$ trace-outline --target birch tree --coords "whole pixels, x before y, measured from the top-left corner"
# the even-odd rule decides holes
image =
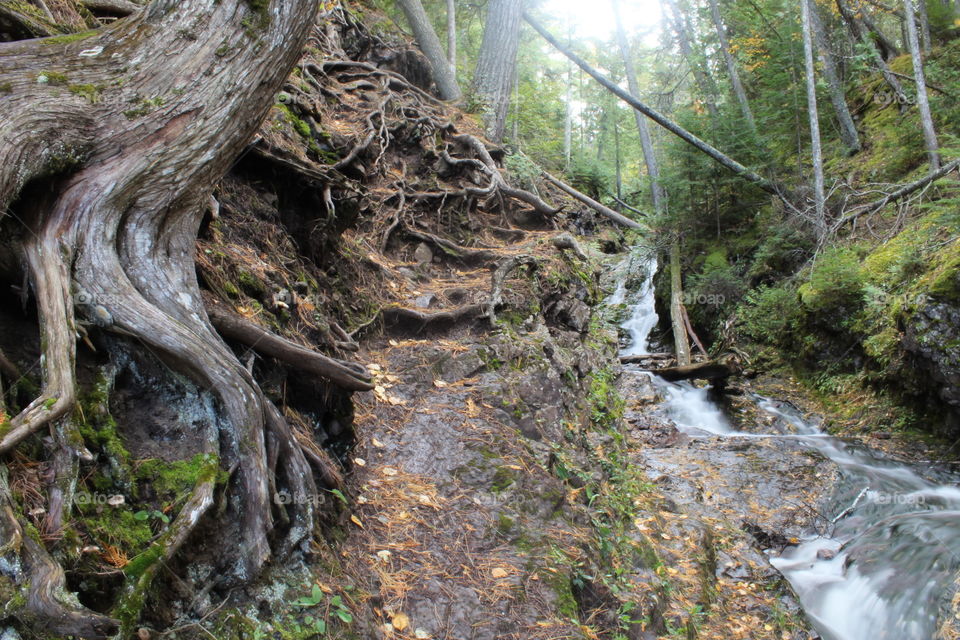
[[[815,223],[818,233],[822,236],[826,230],[825,199],[825,189],[816,88],[811,17],[812,11],[811,0],[801,0],[801,7],[808,117],[809,121],[811,144],[811,153],[814,177],[814,193]]]

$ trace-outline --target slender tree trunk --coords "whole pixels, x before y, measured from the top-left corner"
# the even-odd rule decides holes
[[[860,151],[861,147],[857,130],[847,104],[843,87],[830,47],[829,39],[815,6],[811,8],[810,15],[811,27],[815,36],[823,69],[823,74],[826,79],[832,104],[837,118],[842,140],[851,155]]]
[[[740,106],[744,119],[752,132],[757,134],[757,128],[751,108],[737,68],[736,62],[731,52],[726,30],[721,17],[717,0],[709,0],[711,14],[734,93]]]
[[[647,172],[650,179],[651,196],[656,214],[661,217],[666,211],[666,194],[660,182],[659,164],[655,152],[647,120],[640,111],[634,110],[635,121],[640,139]],[[630,93],[635,96],[640,96],[640,88],[633,63],[629,44],[624,31],[620,13],[619,0],[612,0],[616,26],[616,37],[625,68],[625,73]]]
[[[457,58],[457,40],[456,17],[456,9],[455,0],[447,0],[446,7],[447,5],[447,58],[452,73],[456,76]]]
[[[913,0],[904,0],[904,4],[908,37],[908,43],[912,59],[916,82],[917,100],[925,142],[930,162],[931,172],[939,169],[941,165],[938,142],[931,114],[925,80],[925,76],[916,23],[915,24]]]
[[[887,64],[877,44],[869,34],[846,3],[846,0],[835,0],[838,10],[848,27],[855,40],[861,43],[867,47],[877,67],[881,72],[887,84],[892,90],[902,111],[908,103],[907,98],[900,83]]]
[[[516,71],[516,61],[519,44],[519,35],[522,12],[522,0],[490,0],[488,7],[481,47],[473,81],[474,92],[483,105],[483,116],[486,133],[491,140],[498,143],[502,140],[507,113],[508,113],[513,76]]]
[[[917,15],[919,19],[921,44],[924,53],[929,54],[932,49],[932,37],[926,2],[926,0],[918,0],[917,7]]]
[[[420,0],[397,0],[413,32],[419,46],[429,62],[434,80],[441,98],[445,100],[458,100],[461,96],[461,92],[449,60],[444,53],[438,37]]]
[[[810,0],[801,0],[803,36],[808,116],[809,120],[811,143],[811,152],[814,176],[814,189],[815,223],[818,233],[821,237],[826,231],[825,196],[825,189],[816,88],[811,19],[812,9]]]
[[[692,146],[710,157],[737,175],[755,184],[762,189],[788,202],[788,194],[782,188],[752,171],[675,123],[647,105],[600,73],[579,56],[563,46],[541,25],[528,13],[524,13],[524,18],[540,35],[592,77],[602,86],[625,102]]]
[[[674,0],[666,0],[671,10],[672,18],[671,22],[682,54],[693,74],[696,83],[704,100],[708,112],[714,120],[718,120],[719,114],[716,104],[716,98],[718,94],[716,85],[708,71],[704,69],[694,52],[690,40],[689,31],[685,25],[683,16]]]
[[[685,366],[691,364],[690,348],[683,312],[683,295],[681,261],[681,247],[679,237],[675,234],[671,242],[670,255],[671,297],[671,321],[673,333],[676,359],[679,366]]]
[[[572,97],[573,95],[573,67],[572,63],[568,62],[567,80],[565,100],[564,139],[564,166],[566,171],[570,168],[572,152],[573,103]]]

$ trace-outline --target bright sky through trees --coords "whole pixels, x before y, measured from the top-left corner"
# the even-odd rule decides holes
[[[592,38],[610,40],[614,29],[614,19],[609,0],[547,0],[541,5],[543,15],[553,16],[559,21],[568,20],[573,28],[573,36],[579,39]],[[627,0],[622,3],[622,15],[624,22],[624,28],[629,37],[641,34],[647,44],[655,46],[661,17],[661,8],[658,0]]]

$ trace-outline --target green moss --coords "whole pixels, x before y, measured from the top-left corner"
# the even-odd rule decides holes
[[[13,92],[13,88],[12,83],[8,82],[0,84],[0,93],[9,94]]]
[[[161,502],[174,501],[187,496],[199,482],[214,479],[219,470],[219,465],[216,457],[206,454],[198,454],[191,459],[169,462],[158,459],[150,459],[139,462],[135,467],[135,476],[139,483],[149,484]]]
[[[165,103],[165,98],[159,96],[148,99],[144,98],[134,102],[136,106],[123,112],[123,114],[127,119],[132,120],[142,117],[151,113],[157,109],[163,107]]]
[[[265,284],[248,272],[242,271],[237,275],[237,283],[242,291],[248,295],[255,298],[260,297],[265,295],[267,291]]]
[[[99,34],[98,30],[89,30],[86,31],[47,38],[45,38],[39,41],[44,45],[60,45],[73,43],[90,38]]]
[[[495,493],[500,493],[502,492],[515,483],[516,479],[514,472],[507,467],[503,466],[497,468],[492,481],[491,490]]]
[[[576,599],[573,594],[571,579],[566,572],[556,571],[542,570],[537,573],[545,585],[546,585],[554,592],[556,599],[554,606],[558,615],[564,618],[568,619],[577,620],[579,613],[579,608]]]
[[[246,35],[252,38],[256,37],[258,32],[265,30],[270,24],[271,20],[269,10],[270,0],[246,0],[251,13],[242,20],[242,24],[245,29]]]
[[[103,87],[101,86],[89,84],[83,84],[81,85],[70,85],[68,88],[70,92],[86,99],[92,104],[99,102],[100,97]]]
[[[134,510],[126,506],[113,507],[108,505],[94,504],[95,500],[80,501],[78,514],[80,522],[90,535],[101,543],[106,542],[118,548],[129,556],[138,554],[145,550],[155,535],[148,521],[136,519]]]
[[[67,75],[61,72],[49,71],[41,71],[36,78],[37,82],[41,84],[46,84],[50,86],[63,86],[68,84],[69,80]]]

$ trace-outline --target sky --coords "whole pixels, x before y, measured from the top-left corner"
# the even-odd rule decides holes
[[[555,18],[558,22],[567,17],[572,23],[574,30],[574,37],[608,39],[612,36],[614,27],[613,11],[609,0],[546,0],[538,6],[541,13]],[[646,31],[644,41],[649,45],[656,45],[661,12],[659,0],[620,0],[620,7],[626,33],[630,36]]]

